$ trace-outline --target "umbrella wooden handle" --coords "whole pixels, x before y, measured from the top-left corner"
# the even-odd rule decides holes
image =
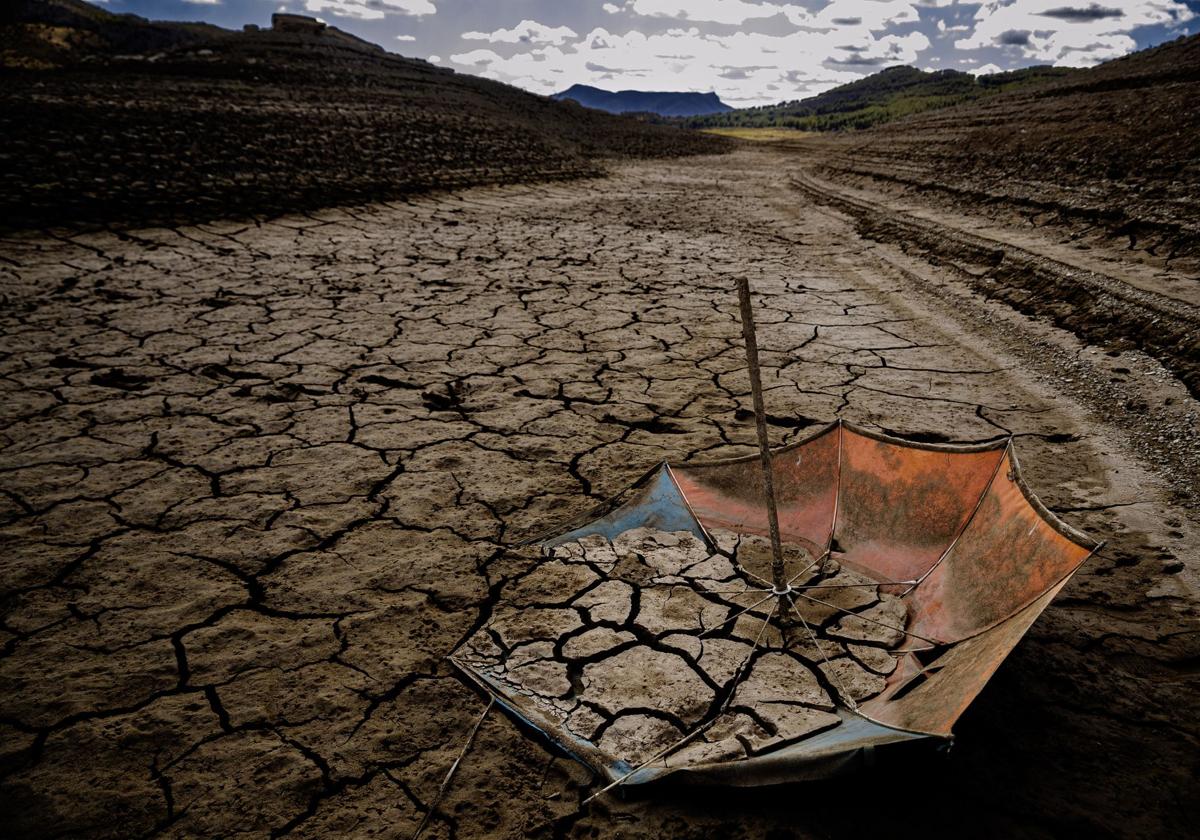
[[[748,280],[741,276],[737,281],[741,315],[742,329],[746,351],[763,476],[763,481],[772,550],[772,576],[776,594],[788,592],[788,584],[785,575],[775,496],[759,364],[757,342]]]

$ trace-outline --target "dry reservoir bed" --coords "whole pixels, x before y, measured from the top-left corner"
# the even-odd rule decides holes
[[[1155,362],[1132,350],[1113,355],[979,296],[937,267],[859,237],[850,218],[809,203],[786,186],[793,158],[765,149],[720,158],[632,165],[608,179],[547,187],[514,187],[276,219],[114,233],[10,235],[0,243],[3,295],[3,622],[0,626],[0,760],[6,836],[410,836],[484,704],[444,659],[538,578],[507,545],[590,508],[660,460],[749,454],[753,437],[733,278],[746,275],[754,286],[773,444],[835,417],[918,439],[980,441],[1013,433],[1029,484],[1064,519],[1110,542],[1047,610],[959,724],[955,749],[785,796],[716,791],[579,802],[595,787],[586,771],[528,738],[504,715],[490,715],[428,829],[428,837],[849,836],[895,831],[895,810],[862,803],[917,803],[926,834],[1176,836],[1196,823],[1196,496],[1180,476],[1196,402]],[[670,637],[674,596],[657,609],[652,597],[607,630]],[[580,678],[593,674],[589,644],[607,644],[593,605],[578,605]],[[767,749],[771,728],[756,720],[737,740],[742,749]],[[874,670],[847,639],[845,663]],[[820,669],[791,656],[831,696]]]
[[[902,601],[829,558],[814,559],[804,552],[789,551],[786,578],[796,590],[788,627],[780,621],[779,599],[763,587],[770,568],[770,543],[763,537],[716,531],[716,554],[691,532],[664,532],[635,527],[612,540],[593,535],[555,547],[546,561],[528,556],[529,570],[504,586],[490,620],[468,640],[457,658],[493,680],[506,692],[528,697],[540,713],[633,768],[664,755],[664,767],[689,767],[766,753],[834,727],[842,721],[834,712],[879,694],[897,663],[890,652],[904,637],[907,611]]]

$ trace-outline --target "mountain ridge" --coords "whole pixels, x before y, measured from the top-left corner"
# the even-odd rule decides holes
[[[552,99],[574,101],[585,107],[617,114],[640,113],[651,113],[663,117],[688,117],[728,112],[734,109],[720,100],[716,93],[629,90],[609,91],[583,84],[575,84],[564,91],[550,95]]]
[[[589,110],[501,83],[389,52],[310,17],[276,13],[269,28],[250,25],[238,30],[117,15],[75,0],[14,0],[0,8],[0,132],[6,143],[0,164],[0,229],[74,223],[156,224],[267,214],[388,199],[434,190],[598,176],[607,171],[605,160],[722,152],[729,142],[678,127]]]
[[[812,131],[833,131],[863,129],[913,114],[960,104],[1018,88],[1058,81],[1079,71],[1073,68],[1037,66],[992,74],[975,75],[957,70],[928,71],[905,65],[897,65],[805,99],[729,111],[721,114],[692,117],[678,121],[691,128],[744,127],[791,128]]]

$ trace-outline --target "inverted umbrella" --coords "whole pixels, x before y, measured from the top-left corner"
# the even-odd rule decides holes
[[[1011,439],[979,445],[933,445],[898,439],[838,420],[790,446],[767,450],[748,289],[741,283],[745,332],[761,447],[756,456],[704,463],[660,464],[596,512],[536,540],[537,562],[506,584],[494,614],[450,657],[457,667],[510,713],[615,784],[638,784],[666,777],[744,785],[823,777],[852,767],[874,748],[917,739],[952,739],[952,726],[1039,614],[1100,544],[1058,520],[1023,482]]]

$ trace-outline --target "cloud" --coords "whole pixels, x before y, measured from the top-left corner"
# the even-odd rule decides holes
[[[974,25],[970,35],[954,42],[958,50],[973,50],[999,46],[1017,48],[1022,59],[1068,66],[1086,66],[1121,56],[1137,48],[1131,33],[1140,27],[1156,25],[1174,25],[1196,18],[1185,3],[1174,0],[1131,0],[1118,9],[1102,6],[1097,3],[1069,2],[1062,0],[985,0],[976,11]]]
[[[415,36],[411,35],[397,35],[394,40],[405,42],[414,42],[417,40]]]
[[[967,25],[960,25],[948,26],[943,18],[937,21],[937,28],[939,32],[963,32],[970,31],[972,27]]]
[[[966,71],[976,76],[993,74],[1003,72],[1002,68],[993,63],[989,63],[982,66]]]
[[[305,8],[311,12],[327,12],[331,15],[362,20],[380,20],[391,14],[395,14],[418,17],[435,14],[437,10],[432,0],[305,0]]]
[[[741,26],[750,20],[771,18],[782,15],[794,26],[808,29],[825,30],[843,27],[865,27],[876,31],[904,23],[916,23],[919,19],[916,6],[921,0],[835,0],[828,2],[814,13],[805,6],[790,3],[750,2],[743,0],[627,0],[624,10],[641,16]],[[941,5],[953,0],[937,0],[923,5]],[[605,4],[605,11],[621,11],[620,7]]]
[[[575,31],[566,26],[550,27],[532,20],[523,20],[512,29],[499,29],[490,33],[474,31],[463,33],[461,37],[467,40],[483,40],[496,43],[561,44],[570,39],[579,37]]]
[[[916,23],[920,20],[916,4],[907,0],[834,0],[813,13],[801,6],[786,6],[784,13],[793,25],[807,29],[824,30],[852,28],[873,31],[885,31],[904,24]]]
[[[1182,24],[1196,16],[1182,0],[948,0],[594,0],[613,22],[577,35],[569,25],[550,26],[527,18],[510,27],[463,33],[471,48],[446,54],[445,63],[541,93],[554,93],[570,83],[641,89],[713,91],[735,105],[763,104],[814,94],[885,67],[903,64],[972,67],[983,73],[1037,62],[1084,67],[1135,50],[1138,27]],[[376,8],[378,0],[309,0],[344,3]],[[558,24],[584,18],[565,14]],[[452,0],[434,0],[447,8]]]
[[[617,34],[602,27],[560,44],[533,45],[507,57],[487,48],[451,55],[450,61],[483,75],[541,93],[561,91],[565,79],[582,84],[616,83],[623,87],[650,90],[716,91],[725,101],[742,105],[763,104],[814,93],[860,78],[865,70],[877,66],[916,62],[918,53],[931,44],[922,32],[879,35],[865,27],[801,29],[781,35],[739,31],[728,34],[713,34],[695,26],[648,34],[635,30]],[[853,57],[838,48],[847,44],[854,46]]]
[[[1106,18],[1119,18],[1124,16],[1124,12],[1119,9],[1101,7],[1093,2],[1089,7],[1083,9],[1074,7],[1059,7],[1040,12],[1041,16],[1056,18],[1066,21],[1091,21]]]
[[[782,13],[786,7],[768,3],[752,3],[741,0],[628,0],[626,9],[635,14],[647,17],[662,17],[685,21],[699,21],[735,25],[742,24],[752,19],[773,17]]]
[[[1031,32],[1022,30],[1009,30],[1002,33],[997,37],[996,42],[1001,45],[1010,46],[1028,45],[1030,41]]]

